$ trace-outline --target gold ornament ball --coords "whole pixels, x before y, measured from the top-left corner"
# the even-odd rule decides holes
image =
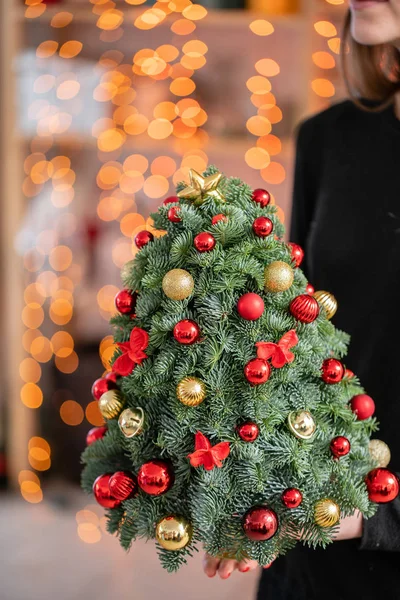
[[[174,551],[182,549],[190,542],[192,535],[192,525],[183,517],[171,515],[160,520],[156,526],[156,538],[160,545],[167,550]]]
[[[120,272],[122,281],[124,285],[128,285],[127,284],[131,275],[132,270],[134,267],[134,259],[133,259],[125,263]]]
[[[121,411],[125,403],[125,399],[122,393],[118,390],[110,390],[101,395],[98,404],[101,413],[104,418],[109,419],[115,418]]]
[[[265,287],[267,291],[275,293],[282,292],[290,288],[294,279],[294,273],[292,267],[283,261],[274,261],[265,268]]]
[[[384,442],[378,439],[374,439],[369,441],[369,452],[372,459],[376,463],[376,466],[382,468],[386,467],[390,463],[391,457],[391,453],[388,445]]]
[[[194,281],[192,275],[184,269],[171,269],[164,277],[162,283],[162,288],[167,297],[173,300],[182,300],[187,298],[192,294],[194,287]]]
[[[339,521],[340,517],[340,509],[337,503],[332,500],[328,498],[320,499],[315,505],[314,510],[314,517],[315,523],[322,527],[330,527],[334,525]]]
[[[338,306],[336,298],[330,293],[326,291],[316,291],[313,295],[316,300],[321,307],[324,308],[326,315],[329,320],[334,316],[337,310]]]
[[[128,408],[123,411],[120,415],[118,420],[118,424],[121,431],[125,437],[130,438],[134,437],[141,434],[143,430],[144,418],[144,412],[142,408],[138,407],[132,409]]]
[[[203,402],[206,396],[206,387],[203,381],[195,377],[188,376],[181,380],[178,385],[176,390],[177,396],[180,402],[187,406],[193,407],[197,406]]]
[[[312,438],[315,432],[316,428],[316,424],[312,415],[310,412],[302,410],[290,412],[288,416],[288,425],[290,430],[297,438],[301,439],[308,440]]]

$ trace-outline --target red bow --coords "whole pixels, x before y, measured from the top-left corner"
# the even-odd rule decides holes
[[[215,467],[222,467],[222,460],[226,459],[230,452],[230,442],[221,442],[212,447],[210,442],[202,432],[198,431],[195,435],[195,451],[187,456],[190,458],[190,463],[194,468],[203,465],[206,470],[211,470]]]
[[[260,342],[256,343],[257,351],[257,357],[263,359],[268,360],[270,357],[272,365],[276,368],[280,368],[294,360],[295,356],[289,349],[298,343],[298,337],[294,329],[292,329],[283,335],[277,344],[270,342]]]
[[[135,327],[131,333],[129,342],[119,343],[117,345],[122,351],[122,355],[116,359],[113,365],[113,371],[122,376],[127,376],[132,372],[136,364],[140,365],[147,356],[143,350],[147,348],[149,340],[149,336],[147,332],[141,328]]]

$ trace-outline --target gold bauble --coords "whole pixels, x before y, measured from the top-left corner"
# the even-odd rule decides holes
[[[265,287],[268,292],[274,292],[272,293],[282,292],[290,288],[293,282],[294,274],[292,267],[283,261],[276,261],[269,264],[265,269]]]
[[[121,411],[125,403],[125,398],[122,393],[118,390],[110,390],[102,394],[98,402],[98,405],[101,413],[104,418],[109,419],[115,418]]]
[[[340,509],[337,503],[332,500],[328,498],[320,499],[315,505],[314,510],[314,517],[315,523],[322,527],[330,527],[334,525],[339,521],[340,517]]]
[[[192,525],[183,517],[171,515],[160,520],[156,526],[156,538],[160,545],[167,550],[174,551],[182,549],[190,542],[192,535]]]
[[[137,407],[133,409],[128,408],[123,411],[120,415],[118,420],[118,424],[121,431],[125,437],[130,438],[134,437],[141,434],[143,430],[144,418],[144,413],[143,408]]]
[[[330,293],[326,291],[316,291],[313,295],[316,300],[320,306],[324,308],[326,315],[329,320],[334,316],[337,310],[338,306],[336,298]]]
[[[377,467],[383,468],[387,466],[390,462],[391,458],[391,453],[388,445],[384,442],[378,439],[374,439],[369,441],[369,452],[372,459],[376,464]]]
[[[133,259],[125,263],[120,272],[122,281],[125,286],[128,282],[130,277],[131,277],[131,273],[134,266],[134,259]]]
[[[164,277],[162,283],[162,288],[167,297],[173,300],[182,300],[187,298],[192,294],[194,287],[194,281],[192,275],[184,269],[171,269]]]
[[[184,405],[193,407],[197,406],[203,402],[206,396],[206,387],[203,381],[195,377],[189,376],[181,380],[177,386],[176,392],[178,398]]]
[[[302,410],[290,412],[288,416],[288,425],[290,430],[297,438],[307,440],[312,438],[314,434],[316,429],[316,425],[313,417],[310,412]]]

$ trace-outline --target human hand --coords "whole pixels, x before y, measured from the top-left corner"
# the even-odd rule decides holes
[[[242,573],[244,573],[255,570],[259,566],[256,560],[248,560],[238,561],[231,559],[217,558],[213,557],[206,553],[203,560],[203,569],[206,575],[211,578],[218,574],[221,579],[228,579],[232,573],[236,570]],[[271,563],[263,568],[268,568],[273,563]]]
[[[358,511],[354,515],[341,519],[338,533],[334,536],[334,541],[338,541],[358,538],[362,537],[363,524],[363,520],[362,516]]]

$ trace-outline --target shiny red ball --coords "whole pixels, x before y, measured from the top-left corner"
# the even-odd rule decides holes
[[[136,305],[137,296],[137,292],[132,292],[128,289],[124,289],[119,291],[115,297],[115,305],[118,311],[122,314],[134,314]]]
[[[181,222],[182,220],[179,215],[181,208],[178,206],[172,206],[168,211],[167,216],[169,221],[174,223]]]
[[[154,460],[143,464],[140,468],[138,474],[138,478],[137,478],[139,486],[146,494],[158,496],[168,491],[174,483],[174,477],[171,468],[166,462],[159,460]]]
[[[329,358],[324,360],[322,366],[322,378],[325,383],[330,384],[336,384],[340,382],[343,378],[344,374],[344,368],[342,363],[338,360],[333,358]]]
[[[399,495],[399,480],[396,474],[385,468],[376,468],[369,472],[366,478],[366,484],[369,498],[372,502],[381,503],[385,503],[393,501]]]
[[[304,258],[304,253],[303,249],[299,245],[289,241],[288,245],[291,251],[292,260],[295,262],[296,267],[299,267],[302,262]]]
[[[331,452],[334,457],[339,458],[345,456],[350,452],[351,446],[349,441],[346,437],[342,436],[337,436],[331,440],[330,447]]]
[[[171,203],[179,203],[180,200],[178,196],[169,196],[171,197],[167,197],[163,202],[164,207],[165,206]]]
[[[353,371],[347,368],[345,370],[344,377],[345,379],[349,379],[354,377],[355,375]]]
[[[132,473],[124,471],[117,471],[110,477],[109,484],[109,488],[111,493],[113,497],[120,501],[123,501],[132,498],[136,495],[138,490],[136,477]]]
[[[252,200],[257,203],[263,208],[267,206],[270,203],[271,197],[268,191],[259,188],[254,190],[252,196]]]
[[[211,220],[212,225],[215,225],[220,222],[226,222],[228,221],[228,217],[225,215],[221,213],[212,217],[212,222]]]
[[[261,317],[264,311],[265,306],[262,297],[255,293],[250,292],[241,296],[238,301],[237,305],[237,309],[240,316],[245,319],[251,321],[256,320]]]
[[[273,537],[277,531],[278,527],[278,519],[275,512],[267,507],[263,506],[257,506],[250,509],[245,515],[243,519],[243,528],[245,533],[248,538],[254,541],[265,541]]]
[[[260,216],[255,219],[252,226],[253,232],[259,237],[263,238],[268,236],[273,230],[273,222],[268,217]]]
[[[314,321],[318,317],[320,310],[319,305],[316,299],[308,294],[301,294],[295,298],[291,301],[289,309],[292,315],[299,321],[303,323],[310,323]]]
[[[296,488],[288,488],[282,493],[281,498],[283,503],[286,507],[291,509],[296,508],[301,504],[303,497],[301,491]]]
[[[105,379],[113,382],[116,384],[118,379],[120,376],[116,373],[112,371],[110,372],[109,372],[105,375]]]
[[[373,399],[369,396],[365,394],[360,394],[353,397],[350,402],[350,406],[352,411],[356,414],[357,420],[364,420],[370,418],[374,414],[375,410],[375,404]]]
[[[259,435],[259,426],[253,422],[250,421],[243,423],[237,427],[238,434],[241,439],[246,442],[254,442]]]
[[[112,474],[105,474],[98,477],[95,481],[93,485],[93,492],[96,500],[102,507],[109,508],[114,508],[120,504],[120,500],[116,499],[111,493],[109,486],[109,482]]]
[[[198,325],[194,321],[190,320],[182,320],[177,323],[174,327],[173,331],[173,335],[176,341],[177,341],[181,344],[188,345],[192,344],[197,341],[200,335],[200,329]]]
[[[101,426],[99,427],[94,427],[89,430],[86,437],[86,443],[88,446],[92,444],[96,441],[103,438],[105,435],[107,431],[107,427],[105,426]]]
[[[93,383],[91,391],[92,395],[95,400],[99,400],[104,393],[112,389],[116,389],[117,387],[116,383],[110,379],[103,378],[99,378]]]
[[[257,358],[249,361],[246,365],[244,369],[244,373],[247,380],[253,385],[257,385],[265,383],[269,379],[271,371],[270,365],[267,361],[262,359]]]
[[[134,240],[136,245],[138,249],[141,249],[154,239],[154,237],[152,233],[146,230],[142,230],[135,236]]]
[[[214,237],[211,233],[207,232],[200,232],[194,239],[194,245],[196,249],[200,252],[208,252],[214,249],[215,245],[216,245],[216,241]]]
[[[306,288],[306,293],[310,295],[314,294],[315,290],[314,286],[313,286],[309,283],[307,283]]]

